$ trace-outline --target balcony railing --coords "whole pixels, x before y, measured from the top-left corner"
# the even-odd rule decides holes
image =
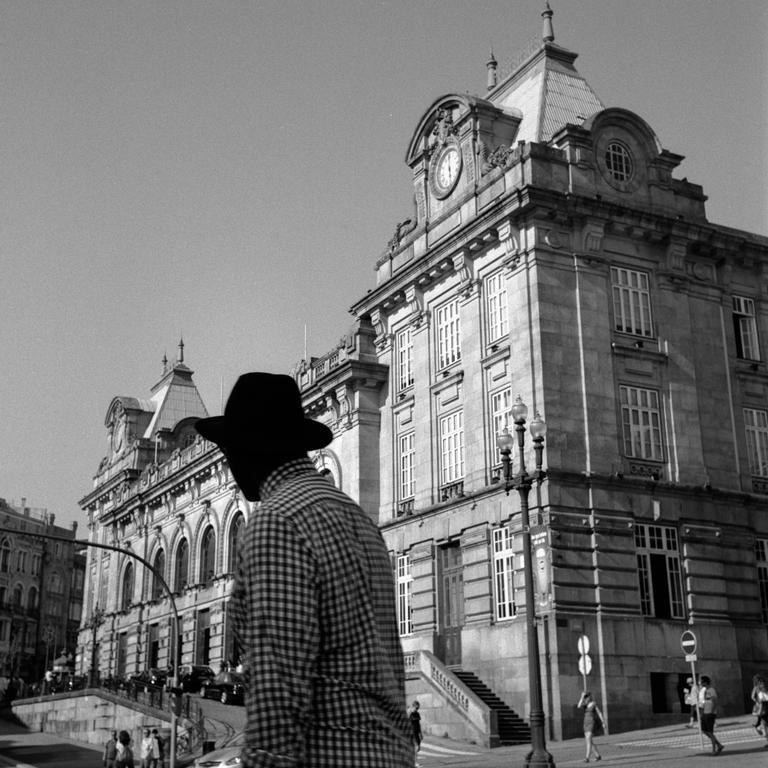
[[[460,498],[464,496],[464,480],[460,480],[442,486],[440,489],[440,497],[441,501],[448,501],[455,498]]]

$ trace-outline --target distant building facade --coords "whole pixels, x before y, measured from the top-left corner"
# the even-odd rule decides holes
[[[74,670],[74,656],[82,611],[85,557],[76,550],[72,541],[76,538],[77,522],[68,528],[55,525],[55,515],[43,509],[29,508],[23,498],[20,508],[0,499],[0,580],[0,675],[17,676],[28,682],[40,682],[46,669],[52,669],[55,660],[63,658],[70,659]],[[54,538],[42,538],[37,533]]]
[[[194,420],[208,415],[192,378],[193,373],[183,362],[183,341],[175,363],[164,361],[163,374],[148,398],[116,397],[109,406],[105,420],[109,453],[100,464],[92,489],[80,503],[88,516],[89,540],[102,546],[88,548],[86,608],[80,635],[78,669],[85,675],[95,666],[101,676],[125,677],[149,668],[172,666],[176,641],[179,663],[212,664],[235,660],[237,653],[226,609],[235,564],[236,544],[248,517],[248,505],[239,494],[220,453],[193,431]],[[180,620],[174,641],[174,615],[167,585]],[[125,549],[141,557],[151,568],[125,553]]]

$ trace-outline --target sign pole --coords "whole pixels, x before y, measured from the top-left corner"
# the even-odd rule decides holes
[[[699,743],[702,750],[704,749],[703,735],[701,723],[701,714],[698,707],[698,692],[699,688],[698,679],[696,675],[695,662],[695,653],[690,655],[694,657],[690,660],[692,680],[697,692],[696,702],[694,706],[696,707],[696,719],[699,738]]]
[[[698,706],[698,701],[699,683],[696,675],[695,666],[697,659],[696,651],[697,645],[696,635],[690,630],[685,630],[681,636],[681,647],[685,656],[685,660],[690,662],[692,679],[697,692],[696,701],[694,705],[696,708],[696,719],[698,726],[700,749],[704,749],[703,735],[701,723],[701,712]]]

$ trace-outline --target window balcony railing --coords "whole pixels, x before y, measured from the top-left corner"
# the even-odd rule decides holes
[[[752,476],[752,489],[754,493],[768,494],[768,477],[756,476]]]
[[[405,500],[398,503],[397,512],[397,517],[413,514],[414,508],[414,499],[413,498]]]
[[[647,477],[656,481],[662,480],[664,474],[662,465],[658,463],[654,463],[640,460],[629,459],[629,474],[635,476]]]
[[[460,498],[464,496],[464,480],[460,480],[442,486],[440,489],[440,497],[441,501],[448,501],[455,498]]]

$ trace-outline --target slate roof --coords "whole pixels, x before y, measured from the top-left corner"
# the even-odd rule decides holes
[[[560,128],[569,123],[580,124],[589,116],[605,108],[603,103],[573,65],[578,55],[554,44],[542,42],[538,50],[525,60],[493,89],[488,98],[506,111],[518,110],[524,115],[515,141],[548,142]]]

